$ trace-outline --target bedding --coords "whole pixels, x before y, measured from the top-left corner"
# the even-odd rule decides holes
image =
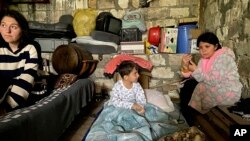
[[[94,83],[91,79],[87,78],[85,79],[79,79],[71,85],[62,89],[58,89],[54,90],[51,94],[37,102],[33,105],[20,109],[10,112],[6,115],[0,117],[0,140],[3,141],[57,141],[62,134],[71,123],[74,119],[75,116],[79,113],[81,109],[87,105],[92,99],[94,91]]]
[[[186,128],[189,126],[184,122],[177,122],[180,121],[180,117],[184,121],[183,117],[178,112],[178,110],[174,112],[170,113],[165,112],[153,104],[147,103],[145,107],[146,110],[145,115],[138,115],[135,111],[128,109],[105,105],[102,111],[91,127],[86,137],[86,141],[122,141],[126,140],[137,141],[148,141],[157,140],[166,135],[168,135]]]

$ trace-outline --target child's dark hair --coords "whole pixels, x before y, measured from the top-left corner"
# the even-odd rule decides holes
[[[123,75],[127,75],[135,68],[137,71],[138,69],[138,68],[137,64],[132,61],[123,61],[118,67],[117,69],[119,73],[122,78],[125,76]]]
[[[214,33],[210,32],[206,32],[202,34],[198,37],[197,42],[197,47],[199,47],[199,43],[202,42],[206,42],[214,45],[215,47],[217,45],[216,51],[217,50],[222,48],[219,42],[219,39],[218,38]]]

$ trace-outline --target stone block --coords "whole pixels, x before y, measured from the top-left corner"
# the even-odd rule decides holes
[[[189,10],[189,8],[185,7],[183,8],[171,8],[170,11],[170,17],[177,18],[181,18],[188,17],[190,15]]]
[[[153,54],[155,55],[150,55],[149,58],[152,63],[154,66],[154,67],[157,66],[165,66],[166,64],[166,59],[163,54]]]
[[[159,78],[163,79],[172,78],[174,77],[174,73],[171,69],[170,67],[155,67],[152,71],[152,77],[155,78]]]
[[[113,8],[114,10],[115,6],[115,0],[101,0],[99,1],[98,1],[97,5],[97,9],[112,9]]]

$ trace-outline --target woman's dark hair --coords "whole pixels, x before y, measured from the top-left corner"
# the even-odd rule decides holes
[[[138,70],[138,68],[137,64],[132,61],[124,61],[119,65],[118,70],[119,73],[122,78],[125,76],[123,75],[129,75],[127,74],[131,73],[134,68],[137,70]]]
[[[219,39],[218,38],[214,33],[210,32],[206,32],[202,34],[198,37],[197,42],[197,47],[199,47],[199,43],[202,42],[206,42],[214,45],[217,46],[216,50],[221,49],[222,48],[219,42]]]
[[[33,39],[29,34],[29,26],[28,22],[24,16],[20,13],[18,11],[12,10],[5,10],[7,11],[3,11],[5,12],[1,14],[1,22],[2,20],[5,16],[11,17],[15,19],[19,25],[21,29],[22,34],[19,40],[19,44],[18,47],[21,48],[25,47],[27,44],[32,43]],[[0,38],[2,44],[3,42],[3,45],[8,46],[8,42],[7,44],[2,38],[2,35]]]

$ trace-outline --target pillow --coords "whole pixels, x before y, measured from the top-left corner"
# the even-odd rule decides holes
[[[145,89],[145,95],[147,99],[147,102],[152,104],[160,108],[164,111],[167,112],[171,112],[175,110],[174,105],[169,96],[167,95],[164,96],[163,93],[155,89]]]
[[[78,78],[77,79],[77,75],[73,74],[65,73],[66,74],[61,74],[57,80],[55,85],[54,87],[55,89],[64,88],[69,86],[75,82]]]

